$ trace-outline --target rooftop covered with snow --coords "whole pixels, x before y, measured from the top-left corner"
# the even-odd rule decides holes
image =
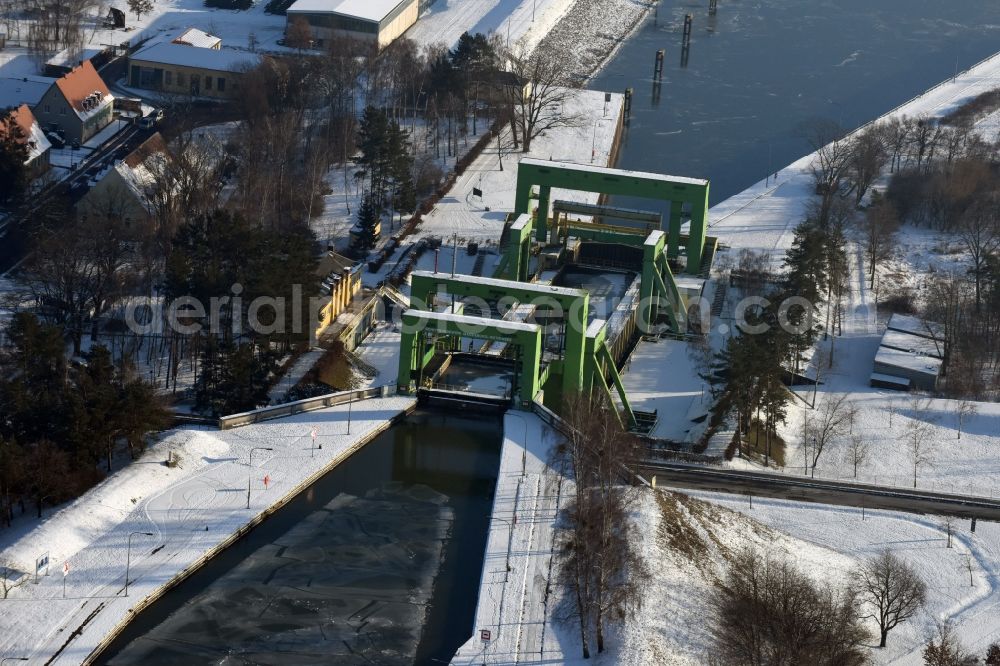
[[[22,77],[10,77],[0,78],[0,109],[15,107],[25,104],[32,106],[36,105],[50,88],[55,79],[36,76],[24,76]]]
[[[298,0],[287,9],[288,13],[328,13],[353,18],[364,21],[379,23],[402,5],[411,5],[415,0]]]
[[[221,38],[194,27],[190,27],[171,41],[172,43],[200,48],[212,49],[216,49],[220,47],[222,42]]]
[[[257,65],[261,58],[257,55],[230,49],[193,48],[187,45],[165,42],[160,42],[144,48],[131,55],[129,60],[196,68],[206,70],[237,73],[245,71]]]
[[[709,181],[704,179],[676,176],[647,172],[617,169],[586,164],[571,164],[572,169],[618,178],[627,177],[641,178],[645,180],[703,186],[707,186]],[[534,158],[523,158],[520,163],[537,167],[553,166],[553,161]]]

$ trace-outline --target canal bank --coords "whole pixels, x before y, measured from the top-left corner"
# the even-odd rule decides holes
[[[336,467],[138,616],[95,661],[112,664],[212,664],[233,657],[250,663],[343,664],[410,664],[450,658],[467,634],[474,607],[497,469],[501,435],[500,419],[422,410],[406,415]]]
[[[45,553],[51,563],[37,581],[22,586],[4,602],[4,633],[0,640],[3,655],[23,655],[44,664],[83,664],[147,602],[186,576],[270,514],[357,449],[415,406],[408,397],[389,397],[362,401],[224,432],[194,429],[175,430],[134,464],[112,476],[4,549],[5,556],[30,561]],[[130,570],[127,597],[125,587],[126,564]],[[168,451],[175,465],[167,466]],[[61,576],[64,562],[69,572]]]

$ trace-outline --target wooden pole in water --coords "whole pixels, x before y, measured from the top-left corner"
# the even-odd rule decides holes
[[[717,12],[718,0],[709,0],[709,14],[714,16]]]

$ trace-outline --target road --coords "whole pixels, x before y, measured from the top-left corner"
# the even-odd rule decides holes
[[[20,264],[30,251],[31,222],[38,212],[51,202],[65,197],[72,206],[86,193],[86,188],[73,188],[73,183],[79,180],[87,171],[96,167],[103,169],[116,159],[120,159],[136,148],[152,131],[141,129],[136,125],[128,125],[99,147],[90,151],[68,175],[56,172],[58,178],[32,197],[28,203],[0,228],[0,275],[3,275]]]
[[[899,511],[922,514],[949,515],[957,518],[986,520],[1000,522],[1000,500],[969,497],[915,490],[793,477],[768,473],[714,468],[682,463],[648,462],[640,466],[640,472],[647,477],[655,476],[657,484],[675,487],[846,506]]]

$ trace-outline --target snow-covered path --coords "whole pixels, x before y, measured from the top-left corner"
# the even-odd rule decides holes
[[[137,462],[122,470],[14,542],[5,543],[1,556],[17,563],[22,570],[30,570],[37,556],[49,552],[51,574],[15,590],[2,606],[4,632],[0,636],[0,654],[29,656],[50,663],[78,664],[143,601],[184,570],[194,567],[246,528],[355,450],[362,442],[389,426],[391,420],[415,403],[408,397],[389,397],[355,403],[351,409],[351,428],[347,435],[348,406],[330,408],[223,432],[187,429],[175,430]],[[169,469],[164,463],[168,451],[180,458],[177,466]],[[128,596],[124,595],[126,558],[131,554]],[[313,450],[311,432],[315,427],[321,449]],[[61,576],[63,562],[71,564],[68,577]]]

